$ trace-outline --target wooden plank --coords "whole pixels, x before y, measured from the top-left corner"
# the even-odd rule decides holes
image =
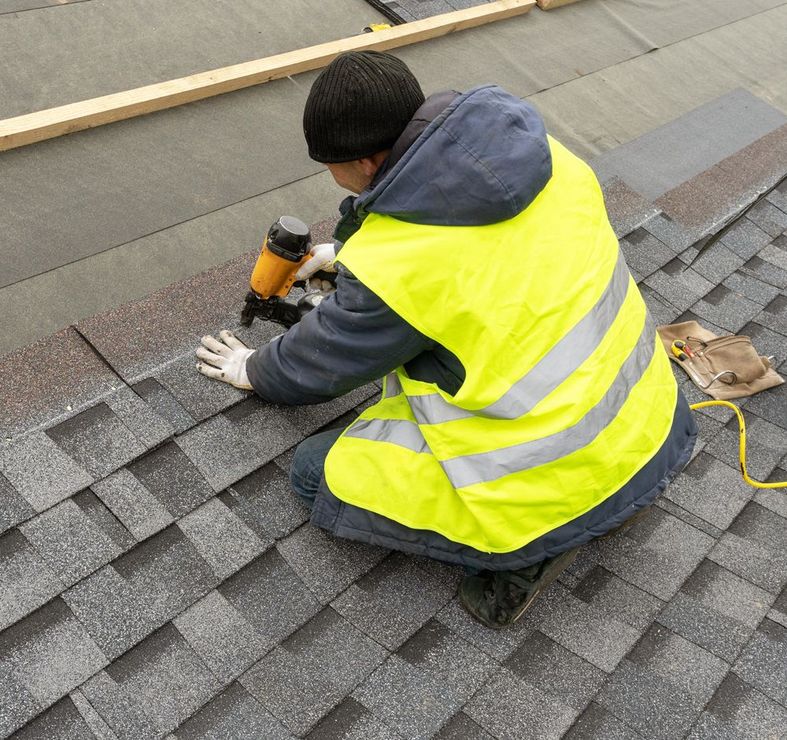
[[[0,152],[58,136],[138,116],[327,66],[338,55],[348,51],[371,50],[384,51],[411,44],[525,13],[535,6],[535,0],[498,0],[494,2],[393,27],[389,29],[334,41],[138,88],[14,117],[0,121]]]

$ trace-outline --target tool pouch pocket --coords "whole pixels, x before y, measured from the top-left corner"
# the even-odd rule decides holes
[[[750,338],[746,336],[728,336],[711,340],[706,342],[692,337],[687,338],[689,345],[695,352],[695,365],[704,370],[709,377],[713,377],[721,373],[726,373],[718,380],[728,385],[734,385],[740,383],[749,383],[763,376],[770,366],[767,360],[759,356],[753,346]]]

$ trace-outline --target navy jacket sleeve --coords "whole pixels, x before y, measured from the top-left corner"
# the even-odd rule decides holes
[[[435,347],[435,343],[402,319],[379,298],[343,267],[339,266],[336,291],[279,338],[257,350],[246,363],[249,379],[257,394],[270,402],[294,405],[324,402],[381,377],[420,354]]]

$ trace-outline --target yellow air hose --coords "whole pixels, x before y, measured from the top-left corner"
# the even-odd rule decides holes
[[[739,464],[742,476],[745,482],[754,487],[764,489],[771,489],[787,487],[787,481],[766,483],[757,481],[751,478],[748,474],[746,467],[746,430],[745,421],[742,413],[736,405],[728,401],[720,400],[713,400],[695,403],[690,405],[691,410],[696,410],[713,406],[725,406],[733,409],[737,417],[739,426]]]

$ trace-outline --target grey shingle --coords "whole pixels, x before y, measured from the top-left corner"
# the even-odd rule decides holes
[[[170,422],[162,416],[142,398],[128,386],[123,386],[104,398],[105,403],[142,444],[148,448],[152,448],[160,444],[174,434],[176,430]]]
[[[12,530],[0,537],[0,630],[4,629],[57,595],[64,587],[55,574],[18,530]]]
[[[0,473],[0,534],[15,525],[33,515],[34,511],[25,499],[18,493],[14,489],[8,481]]]
[[[91,488],[137,540],[142,540],[154,534],[172,523],[173,519],[160,500],[153,495],[128,469],[121,469],[104,480],[94,483]]]
[[[763,259],[759,256],[754,256],[744,264],[740,268],[743,273],[749,274],[765,282],[775,286],[783,290],[787,287],[787,272],[775,265]]]
[[[664,298],[650,288],[646,284],[642,284],[638,287],[650,314],[657,325],[675,323],[680,312],[677,308],[673,306]]]
[[[720,240],[731,250],[746,260],[758,253],[762,248],[770,242],[772,237],[779,234],[772,235],[762,229],[746,216],[737,220],[722,236]]]
[[[69,586],[105,564],[122,552],[121,548],[87,516],[73,500],[67,500],[20,526],[21,531],[43,557],[65,585]]]
[[[690,249],[680,255],[681,259],[688,264],[690,264],[692,269],[716,286],[744,265],[745,260],[725,246],[720,240],[698,253],[696,248]]]
[[[0,733],[5,737],[36,715],[42,708],[22,683],[14,674],[13,668],[9,664],[0,663]]]
[[[582,711],[607,677],[605,672],[584,660],[540,632],[536,630],[528,638],[503,664],[523,681],[557,699],[563,704]]]
[[[787,418],[787,383],[786,383],[759,393],[752,397],[747,404],[747,409],[757,415],[778,426],[784,425]]]
[[[736,674],[766,695],[783,706],[787,706],[787,683],[785,679],[785,666],[787,666],[787,628],[769,619],[764,619],[732,668]]]
[[[492,678],[471,700],[464,710],[468,716],[495,737],[507,740],[517,740],[521,738],[536,738],[546,740],[561,738],[571,725],[579,712],[565,705],[520,679],[506,668],[502,668]]]
[[[600,564],[625,580],[662,599],[667,600],[676,593],[682,583],[707,553],[714,544],[713,538],[658,508],[653,508],[649,516],[628,529],[622,535],[597,543],[596,548]]]
[[[639,228],[620,240],[620,247],[625,257],[627,264],[643,276],[648,276],[669,262],[675,255],[674,251],[657,238],[643,228]]]
[[[24,498],[38,511],[43,511],[90,484],[93,480],[89,473],[69,457],[50,439],[43,433],[35,433],[4,444],[0,441],[0,471]]]
[[[743,272],[737,271],[726,278],[722,283],[729,289],[744,296],[750,300],[764,306],[772,300],[778,294],[779,289]]]
[[[237,683],[233,683],[217,697],[213,699],[177,729],[173,735],[180,740],[202,740],[223,738],[242,739],[286,740],[292,737],[289,732]]]
[[[721,659],[660,625],[653,625],[627,656],[628,661],[657,675],[675,685],[704,704],[709,699],[728,671],[730,666]]]
[[[490,658],[455,636],[448,628],[433,620],[428,623],[382,665],[352,695],[389,726],[405,737],[427,737],[436,732],[476,691],[494,668],[495,664]]]
[[[645,283],[680,311],[684,311],[691,307],[698,299],[704,296],[713,289],[714,285],[687,266],[676,257],[672,260],[646,279]]]
[[[114,659],[151,632],[163,622],[161,616],[156,613],[146,594],[120,575],[112,566],[108,565],[79,583],[63,594],[64,600],[84,625],[91,636],[109,658]]]
[[[248,621],[217,591],[212,591],[174,619],[174,624],[211,671],[222,681],[226,683],[237,677],[263,655],[270,645],[259,635]]]
[[[322,603],[328,603],[351,583],[385,557],[386,553],[384,549],[335,538],[319,528],[306,524],[276,544],[277,549],[306,585],[315,593]]]
[[[55,599],[45,607],[15,624],[0,635],[0,661],[12,666],[16,678],[43,708],[53,703],[105,666],[108,661],[64,602],[60,599]]]
[[[595,607],[609,616],[638,629],[643,629],[649,625],[658,611],[662,608],[663,602],[659,599],[616,576],[604,568],[595,565],[579,582],[571,591],[573,596]]]
[[[785,497],[781,489],[757,489],[753,500],[764,507],[787,519],[787,497]],[[767,480],[767,482],[783,482],[787,481],[787,471],[781,467],[777,467],[772,473]]]
[[[309,519],[309,511],[292,489],[287,475],[275,463],[269,463],[233,485],[229,491],[222,495],[222,501],[259,536],[265,540],[269,537],[280,538],[287,535]]]
[[[390,650],[395,650],[451,599],[455,592],[457,579],[447,567],[429,571],[420,567],[415,559],[397,553],[385,560],[348,587],[331,605],[336,610],[362,631]]]
[[[781,334],[787,336],[787,296],[783,295],[779,295],[770,302],[764,307],[763,312],[758,319],[759,320]],[[784,361],[783,355],[777,362]]]
[[[787,344],[783,335],[776,332],[755,322],[749,322],[741,329],[740,334],[751,337],[753,345],[760,355],[769,356],[774,356],[777,363],[787,356]]]
[[[558,584],[551,587],[555,597],[555,607],[544,614],[536,623],[539,630],[575,654],[605,671],[612,671],[641,634],[640,630],[623,623],[598,608],[575,597]]]
[[[646,738],[652,737],[654,728],[658,728],[659,739],[682,738],[702,711],[703,703],[676,684],[628,660],[623,660],[595,699],[603,707]]]
[[[435,736],[435,740],[494,740],[493,736],[487,732],[471,719],[463,712],[458,712],[449,720]]]
[[[301,436],[274,407],[265,405],[253,399],[249,399],[224,414],[220,414],[179,437],[177,443],[217,492],[234,483],[269,461],[299,440]]]
[[[757,480],[764,481],[772,473],[787,450],[787,431],[756,416],[752,413],[746,413],[746,465],[749,475]],[[728,423],[726,428],[707,446],[706,451],[710,454],[737,469],[739,462],[739,428],[737,419]]]
[[[144,595],[150,605],[151,610],[160,622],[168,620],[206,594],[217,582],[216,576],[184,534],[176,527],[172,525],[113,562],[113,567],[138,594]]]
[[[304,406],[280,407],[281,414],[304,436],[312,434],[321,428],[346,414],[347,418],[343,420],[342,427],[347,426],[357,415],[351,411],[367,399],[377,393],[377,388],[371,384],[367,384],[327,403]]]
[[[751,498],[754,491],[740,478],[740,473],[717,459],[706,453],[711,450],[719,450],[713,445],[717,436],[706,445],[705,450],[699,454],[670,485],[665,492],[666,497],[688,511],[700,517],[721,529],[726,529]]]
[[[593,701],[577,720],[565,736],[566,740],[589,740],[599,738],[606,740],[639,740],[642,736],[595,702]]]
[[[275,549],[271,549],[219,586],[218,591],[253,627],[268,649],[295,630],[318,612],[320,607],[313,595]]]
[[[95,736],[70,697],[64,697],[45,712],[40,715],[32,722],[14,735],[15,740],[38,740],[44,738],[48,740],[93,740]]]
[[[719,687],[700,718],[687,737],[691,740],[716,740],[723,737],[736,738],[743,740],[756,740],[779,737],[787,724],[787,710],[769,699],[746,683],[731,671]]]
[[[48,430],[45,433],[74,460],[89,472],[94,478],[99,479],[118,469],[136,457],[145,452],[145,448],[104,402],[100,403]]]
[[[155,374],[155,378],[197,422],[202,421],[247,398],[249,393],[235,388],[225,383],[209,379],[196,371],[196,359],[193,354],[189,353],[163,368]]]
[[[169,513],[175,517],[181,517],[212,496],[214,492],[202,476],[175,443],[168,443],[135,461],[128,466],[128,470],[162,503]]]
[[[658,616],[658,622],[690,641],[728,662],[733,662],[750,637],[752,629],[744,624],[709,607],[698,598],[679,592],[670,601]]]
[[[156,413],[170,424],[174,432],[178,434],[192,427],[196,422],[171,393],[154,378],[149,377],[131,386],[134,392],[150,406]]]
[[[395,733],[374,716],[362,705],[349,695],[316,725],[306,737],[310,740],[396,740],[402,736]]]
[[[787,249],[784,248],[784,244],[779,245],[774,240],[774,243],[767,245],[759,252],[758,257],[766,261],[777,268],[782,271],[787,271]]]
[[[767,199],[763,199],[751,208],[747,215],[749,219],[761,229],[766,232],[772,237],[777,237],[787,230],[787,214]]]
[[[96,711],[81,692],[77,688],[69,695],[71,700],[90,729],[92,736],[98,740],[115,740],[116,735]]]
[[[308,731],[322,717],[335,706],[388,655],[383,648],[361,633],[332,609],[328,607],[254,665],[240,679],[241,684],[291,731],[299,735]]]
[[[133,649],[107,667],[105,673],[87,682],[81,690],[99,713],[118,734],[127,735],[129,728],[120,718],[123,705],[126,701],[156,729],[156,734],[170,732],[189,717],[222,687],[173,626],[169,624],[157,631]]]
[[[742,537],[730,532],[725,532],[708,554],[708,558],[747,580],[774,594],[780,592],[785,582],[785,566],[784,559],[776,556],[771,549],[755,541]]]
[[[758,543],[766,547],[772,551],[775,557],[783,561],[787,560],[787,520],[774,514],[755,502],[750,502],[743,510],[729,528],[729,532]]]
[[[674,220],[667,213],[659,213],[645,222],[642,227],[656,237],[667,246],[675,253],[681,252],[695,240],[694,235],[684,228],[681,224]]]
[[[213,498],[180,520],[177,525],[186,535],[206,562],[210,565],[217,577],[222,580],[238,570],[260,554],[273,541],[264,542],[251,530],[217,498]]]
[[[96,527],[110,538],[115,545],[123,552],[135,544],[135,540],[128,530],[101,501],[92,490],[86,489],[75,494],[71,499],[92,523]]]
[[[675,516],[690,525],[714,538],[719,538],[723,532],[718,528],[699,517],[687,511],[675,503],[665,496],[663,496],[657,499],[655,506]],[[703,450],[699,450],[696,455],[698,455]]]
[[[721,283],[695,304],[691,310],[702,319],[712,322],[732,333],[736,333],[749,321],[759,314],[761,310],[760,304],[754,302],[744,296],[734,292]]]

